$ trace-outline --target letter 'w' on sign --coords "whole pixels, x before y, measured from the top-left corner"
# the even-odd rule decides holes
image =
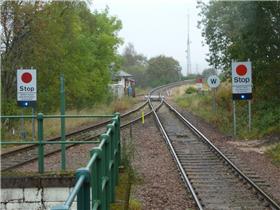
[[[217,79],[212,79],[210,80],[212,84],[216,84]]]
[[[207,82],[209,87],[212,88],[216,88],[220,85],[220,81],[219,77],[215,75],[212,75],[208,77]]]

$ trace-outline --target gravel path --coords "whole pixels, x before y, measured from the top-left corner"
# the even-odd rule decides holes
[[[136,149],[133,164],[137,174],[139,174],[142,183],[133,187],[133,197],[141,201],[142,209],[147,209],[151,210],[158,209],[172,210],[170,209],[178,210],[195,209],[191,196],[186,190],[175,165],[162,137],[154,123],[153,118],[147,118],[144,125],[137,123],[132,129],[133,140],[135,149]],[[129,133],[129,129],[126,129],[122,134],[123,138],[128,139]]]
[[[280,168],[276,166],[271,163],[271,159],[264,154],[259,153],[254,151],[246,150],[237,144],[234,144],[231,142],[236,141],[230,137],[224,135],[218,131],[215,127],[196,116],[187,111],[180,108],[176,104],[172,103],[180,112],[204,134],[210,140],[222,151],[226,154],[231,152],[238,160],[233,160],[242,171],[245,167],[250,169],[254,172],[266,182],[269,186],[262,188],[269,194],[280,204]]]

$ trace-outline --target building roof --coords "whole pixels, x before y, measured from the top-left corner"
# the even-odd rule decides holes
[[[129,74],[126,72],[122,70],[121,70],[117,72],[116,72],[115,76],[118,77],[124,77],[128,78],[129,77],[134,77],[130,74]]]

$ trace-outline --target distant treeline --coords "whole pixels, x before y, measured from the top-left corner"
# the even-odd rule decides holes
[[[182,78],[181,67],[178,61],[171,57],[163,55],[156,56],[149,59],[145,56],[141,54],[137,53],[133,45],[134,44],[129,43],[125,48],[122,54],[122,68],[127,72],[133,75],[136,81],[136,85],[140,87],[154,87],[176,81],[180,80]]]
[[[59,109],[59,77],[63,73],[66,83],[66,96],[67,108],[81,109],[92,105],[99,102],[103,102],[108,99],[108,84],[111,80],[110,65],[112,62],[119,63],[120,56],[117,53],[117,47],[123,42],[118,36],[118,32],[121,28],[121,21],[116,18],[109,15],[107,10],[100,12],[91,12],[87,4],[80,1],[52,1],[48,2],[36,1],[3,1],[1,7],[1,24],[2,28],[1,33],[1,59],[2,63],[1,70],[1,96],[2,114],[13,114],[18,113],[18,109],[16,105],[16,70],[21,67],[25,68],[32,67],[37,69],[38,99],[37,110],[45,112],[55,111]]]

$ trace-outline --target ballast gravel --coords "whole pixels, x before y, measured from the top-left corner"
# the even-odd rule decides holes
[[[174,162],[170,153],[152,117],[145,120],[145,124],[138,123],[132,127],[132,144],[135,149],[132,164],[135,171],[141,181],[137,184],[133,186],[132,197],[140,201],[142,209],[153,210],[158,209],[163,210],[178,210],[195,209],[191,194],[186,189],[177,169],[175,162]],[[122,138],[127,141],[130,137],[130,129],[125,129],[122,133]]]
[[[146,210],[180,210],[195,209],[191,195],[187,191],[177,169],[176,165],[153,119],[153,117],[147,117],[144,125],[139,122],[132,126],[132,139],[135,150],[132,162],[134,170],[138,174],[137,177],[140,181],[133,185],[131,199],[136,199],[141,205],[141,209]],[[89,150],[94,145],[81,145],[67,149],[67,170],[74,170],[78,168],[83,167],[87,164],[89,157]],[[45,171],[59,171],[60,167],[60,152],[49,157],[45,158]],[[16,169],[18,171],[37,171],[37,162],[33,162]],[[130,128],[126,128],[121,131],[122,139],[127,141],[130,137]]]
[[[237,146],[234,142],[238,142],[239,141],[231,136],[225,135],[218,131],[218,128],[198,117],[186,110],[181,108],[176,104],[171,102],[172,105],[188,120],[195,126],[217,147],[225,154],[233,154],[236,159],[232,161],[243,171],[248,168],[264,181],[265,185],[260,187],[267,193],[278,203],[280,203],[280,168],[272,164],[272,160],[264,154],[249,150],[241,146]],[[240,141],[241,142],[245,141]]]

